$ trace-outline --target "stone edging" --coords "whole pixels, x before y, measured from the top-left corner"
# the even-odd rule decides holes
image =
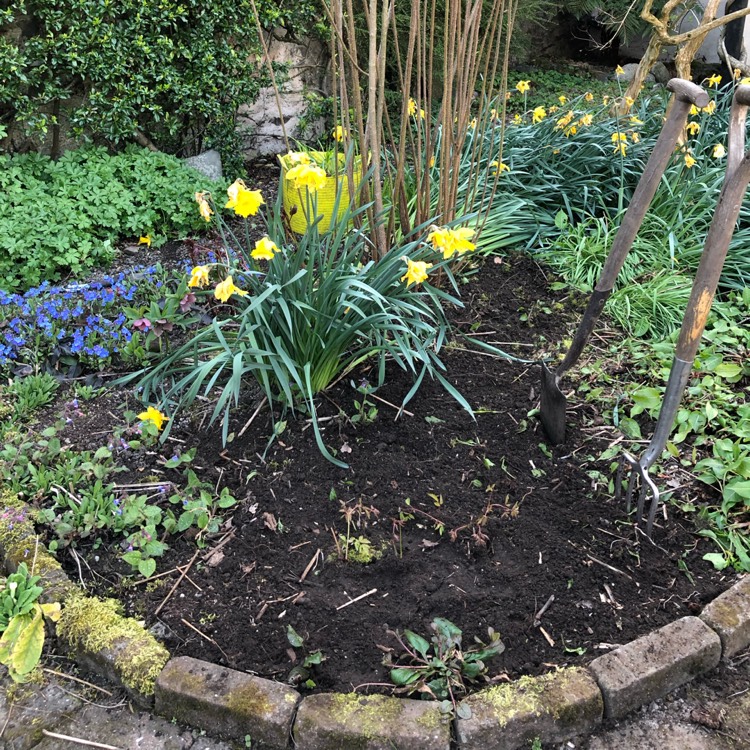
[[[159,714],[241,742],[250,739],[253,749],[286,750],[292,745],[299,750],[450,750],[451,720],[432,702],[373,695],[329,693],[304,697],[286,685],[189,657],[170,658],[168,651],[135,620],[118,615],[115,602],[84,596],[63,572],[58,562],[37,542],[27,506],[7,493],[0,496],[0,549],[6,569],[15,570],[20,562],[36,557],[35,572],[41,575],[45,601],[61,601],[65,607],[56,631],[59,640],[83,666],[124,687],[137,702]],[[716,667],[750,645],[750,575],[746,575],[702,610],[700,617],[684,617],[595,659],[585,668],[574,667],[489,688],[467,697],[462,703],[470,709],[470,718],[452,721],[460,750],[515,750],[538,738],[544,743],[558,743],[593,731],[606,719],[618,719]]]

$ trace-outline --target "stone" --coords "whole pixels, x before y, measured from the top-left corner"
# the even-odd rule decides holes
[[[706,606],[699,618],[718,634],[721,640],[722,648],[722,659],[727,660],[750,645],[750,575],[745,575],[741,580]]]
[[[640,706],[663,696],[685,683],[717,666],[721,657],[721,643],[718,635],[696,617],[685,617],[652,632],[594,660],[589,666],[603,694],[606,718],[620,719]]]
[[[638,63],[629,63],[621,67],[624,72],[615,78],[622,83],[630,83],[635,76],[638,67]],[[645,78],[645,83],[655,83],[657,79],[655,77],[651,72]]]
[[[586,670],[578,668],[568,668],[539,677],[526,677],[512,683],[495,686],[466,698],[461,705],[472,710],[469,719],[456,719],[456,733],[460,750],[511,750],[522,747],[527,748],[537,737],[544,743],[559,743],[577,735],[593,731],[602,721],[603,707],[602,697],[596,682]]]
[[[205,729],[207,732],[243,741],[248,737],[253,746],[281,750],[286,748],[296,707],[300,699],[299,693],[285,685],[189,657],[183,656],[170,660],[157,679],[155,690],[155,710],[159,715]]]
[[[666,65],[662,62],[658,62],[653,65],[650,72],[658,83],[665,84],[673,77]]]
[[[440,712],[437,702],[412,700],[376,695],[364,696],[351,693],[347,694],[321,694],[305,697],[297,713],[293,735],[296,750],[394,750],[447,750],[450,746],[450,717]]]
[[[218,151],[212,149],[195,156],[182,159],[185,165],[194,169],[213,181],[220,181],[223,177],[223,173],[221,157]]]

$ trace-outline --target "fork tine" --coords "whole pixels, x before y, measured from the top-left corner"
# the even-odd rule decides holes
[[[656,514],[660,499],[660,493],[658,488],[648,475],[645,476],[646,480],[652,493],[652,499],[647,522],[647,537],[651,539]]]
[[[640,488],[637,507],[636,522],[637,526],[641,524],[643,518],[643,514],[645,503],[649,488],[645,473],[641,469],[640,476],[641,481],[640,484]]]

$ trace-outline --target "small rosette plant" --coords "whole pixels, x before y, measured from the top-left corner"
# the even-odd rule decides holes
[[[207,221],[215,221],[224,241],[228,260],[193,267],[187,284],[193,294],[212,298],[215,320],[151,369],[136,373],[144,402],[157,401],[173,413],[193,402],[198,396],[216,398],[211,421],[221,420],[224,440],[228,439],[230,408],[237,403],[247,379],[259,384],[274,415],[301,411],[311,416],[318,447],[329,460],[345,468],[324,445],[316,414],[316,397],[358,364],[373,357],[378,363],[378,386],[385,380],[387,359],[413,374],[414,385],[404,398],[404,404],[412,398],[426,374],[434,378],[471,413],[469,405],[445,377],[440,353],[449,329],[441,303],[461,305],[454,293],[457,288],[449,267],[453,256],[473,249],[470,231],[421,225],[378,261],[371,260],[372,245],[366,232],[355,227],[366,208],[346,208],[331,232],[321,233],[316,222],[298,239],[288,239],[280,198],[266,220],[261,208],[264,204],[262,196],[239,181],[229,188],[229,200],[224,207],[245,218],[245,227],[236,233],[222,216],[222,208],[209,193],[196,194],[200,212]],[[247,216],[266,222],[266,234],[255,242],[250,240]],[[430,277],[442,269],[444,288],[431,286]],[[163,435],[168,433],[173,421],[166,423]]]

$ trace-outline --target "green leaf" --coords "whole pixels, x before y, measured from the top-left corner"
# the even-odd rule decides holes
[[[390,670],[390,678],[393,683],[400,686],[405,686],[410,685],[417,681],[420,676],[420,672],[414,669],[405,667],[398,667]]]
[[[24,618],[10,649],[9,660],[7,664],[10,670],[21,676],[30,673],[37,665],[41,656],[44,640],[44,626],[41,608],[36,606],[33,615],[22,615],[17,617]]]
[[[295,630],[292,625],[288,625],[286,633],[287,639],[292,646],[296,648],[300,648],[304,645],[304,640]]]
[[[635,420],[628,417],[622,417],[619,423],[619,427],[623,434],[630,439],[641,439],[641,432],[639,424]]]
[[[723,570],[730,564],[724,555],[720,553],[708,553],[703,556],[703,559],[713,564],[716,570]]]
[[[411,647],[425,658],[430,648],[430,644],[427,640],[415,633],[409,630],[405,630],[404,636]]]
[[[723,496],[724,504],[731,504],[742,503],[746,505],[750,505],[750,480],[747,480],[735,477],[726,484],[723,491]]]
[[[148,559],[141,560],[138,564],[138,570],[141,575],[145,578],[149,578],[153,575],[156,569],[156,561],[152,558],[146,558]]]

